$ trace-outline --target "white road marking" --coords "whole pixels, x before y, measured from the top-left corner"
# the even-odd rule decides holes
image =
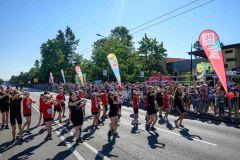
[[[98,156],[105,160],[111,160],[106,156],[104,155],[96,149],[90,145],[86,142],[83,142],[83,145],[87,146],[86,147],[92,151]],[[61,127],[72,136],[74,136],[74,133],[70,131],[65,127],[61,124],[59,123],[55,123],[60,127]],[[39,112],[37,105],[33,104],[34,109],[38,112]],[[65,138],[63,137],[60,139],[65,140]],[[56,130],[56,129],[53,125],[53,129]],[[72,149],[78,153],[78,152],[71,147]],[[58,131],[54,131],[58,134]],[[66,142],[64,143],[67,145],[68,145]]]
[[[77,151],[77,150],[72,147],[72,145],[66,142],[65,137],[63,137],[59,131],[57,131],[55,126],[52,126],[53,130],[55,130],[55,132],[61,140],[65,143],[67,147],[75,156],[78,160],[85,160]],[[32,105],[35,110],[39,113],[39,110],[35,104]]]
[[[87,143],[85,142],[83,142],[84,145],[91,150],[97,155],[105,160],[111,160],[106,156],[104,155],[96,149]],[[57,123],[58,126],[63,128],[63,130],[64,130],[70,134],[72,136],[74,136],[74,133],[70,131],[65,127],[61,124]]]
[[[214,146],[216,146],[218,145],[207,141],[201,140],[194,138],[193,138],[189,136],[184,136],[178,133],[163,129],[156,127],[155,128],[160,131],[161,131],[175,135],[187,138],[189,138],[195,141],[207,144]],[[132,110],[131,108],[126,108],[128,107],[123,106],[125,109],[133,111]],[[142,112],[144,113],[144,111],[139,111]],[[142,129],[145,130],[145,129],[146,128]]]

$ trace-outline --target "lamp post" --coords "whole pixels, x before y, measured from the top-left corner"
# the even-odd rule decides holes
[[[107,80],[109,83],[109,75],[110,71],[109,64],[107,64]],[[100,37],[105,38],[107,40],[106,43],[108,43],[108,42],[107,37],[106,37],[102,35],[97,33],[96,35]],[[110,49],[107,51],[110,52]]]

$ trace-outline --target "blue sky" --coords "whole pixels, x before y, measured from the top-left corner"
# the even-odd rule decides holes
[[[26,72],[33,66],[35,60],[40,58],[40,45],[48,39],[54,38],[60,28],[63,30],[68,26],[72,28],[76,36],[80,41],[78,51],[88,48],[99,38],[96,33],[108,36],[111,30],[116,26],[123,25],[130,29],[136,26],[170,11],[182,5],[192,1],[193,0],[84,0],[43,0],[39,1],[31,0],[2,0],[0,3],[0,58],[0,78],[7,80],[13,75],[18,75],[21,71]],[[240,0],[215,0],[214,2],[190,12],[138,33],[133,35],[136,48],[137,42],[142,38],[145,33],[151,37],[156,37],[159,42],[163,41],[169,57],[178,57],[187,58],[189,57],[186,52],[190,50],[190,45],[196,41],[201,31],[208,28],[215,30],[218,34],[221,40],[225,45],[240,42]],[[169,16],[172,16],[180,12],[208,1],[209,0],[200,0],[192,5]],[[91,54],[90,50],[83,52],[85,58],[90,58]],[[160,18],[157,22],[169,17]]]

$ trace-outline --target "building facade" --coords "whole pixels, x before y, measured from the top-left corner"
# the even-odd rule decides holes
[[[234,44],[226,45],[222,47],[223,53],[224,62],[226,71],[236,71],[240,72],[240,43],[236,43],[238,44]],[[196,57],[206,58],[206,56],[203,50],[198,51],[189,52],[188,51],[189,55],[198,56]]]

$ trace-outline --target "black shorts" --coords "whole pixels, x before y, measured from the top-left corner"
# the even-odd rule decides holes
[[[8,105],[4,105],[0,107],[1,113],[8,112],[9,110],[9,106]]]
[[[53,118],[44,118],[44,122],[54,121],[53,120]]]
[[[54,112],[55,112],[58,111],[56,112],[61,112],[61,107],[55,107],[54,105]]]
[[[134,114],[138,114],[139,110],[138,112],[138,108],[133,108],[134,112]]]
[[[80,114],[76,115],[75,113],[71,113],[71,120],[72,122],[74,127],[81,125],[83,125],[83,116],[81,114],[79,115]]]
[[[150,116],[157,113],[157,111],[155,107],[156,106],[148,106],[147,108],[147,112],[149,116]]]
[[[96,115],[100,112],[92,112],[92,115]]]
[[[119,113],[109,113],[109,118],[111,118],[119,115],[117,114]]]
[[[16,125],[16,120],[17,122],[17,124],[22,124],[22,118],[21,113],[17,113],[16,115],[16,113],[12,113],[12,115],[10,112],[10,121],[11,125]]]
[[[176,106],[176,110],[177,110],[179,114],[184,113],[185,113],[185,110],[182,106],[178,107],[180,106]]]
[[[24,117],[31,116],[31,113],[27,114],[24,114]]]

